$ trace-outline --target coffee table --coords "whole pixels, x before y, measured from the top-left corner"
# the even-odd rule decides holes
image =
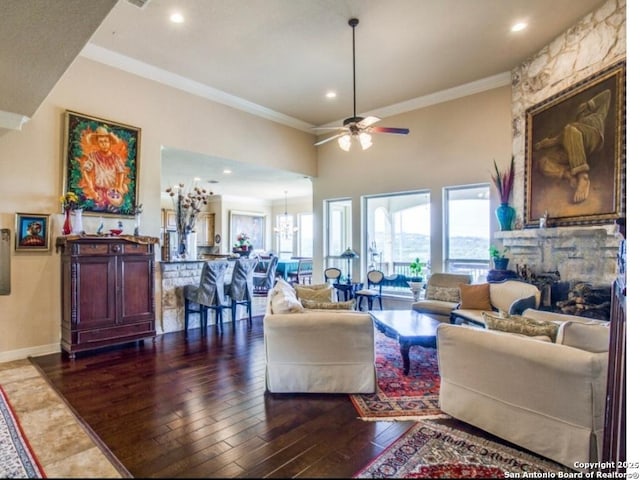
[[[389,337],[398,340],[403,361],[403,371],[404,375],[408,375],[410,368],[409,350],[413,346],[420,346],[430,348],[436,348],[436,331],[437,327],[441,322],[426,314],[411,310],[388,310],[384,311],[369,311],[378,330]]]

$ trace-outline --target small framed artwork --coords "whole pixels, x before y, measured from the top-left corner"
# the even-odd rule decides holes
[[[525,207],[525,222],[527,226],[539,226],[541,218],[547,218],[551,226],[601,224],[610,223],[625,214],[625,170],[626,166],[625,147],[626,123],[625,62],[620,62],[583,80],[575,85],[528,109],[526,115],[525,183],[526,190]]]
[[[50,214],[16,213],[15,240],[15,251],[46,251],[50,250]]]
[[[74,192],[78,198],[78,207],[89,214],[102,215],[112,215],[134,217],[137,201],[140,137],[141,129],[103,119],[68,111],[65,114],[65,132],[63,177],[63,195],[67,192]]]
[[[244,212],[232,212],[230,214],[230,243],[229,247],[231,251],[234,245],[238,240],[238,236],[242,234],[247,236],[252,247],[256,250],[265,250],[265,214]]]

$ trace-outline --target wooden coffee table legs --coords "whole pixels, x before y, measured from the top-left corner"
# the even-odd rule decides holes
[[[427,348],[436,348],[436,339],[435,337],[415,339],[416,338],[408,338],[400,337],[399,339],[400,351],[403,362],[403,371],[404,375],[408,375],[410,370],[410,364],[409,351],[412,346],[421,346]]]

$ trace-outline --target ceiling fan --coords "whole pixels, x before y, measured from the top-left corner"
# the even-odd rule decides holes
[[[353,56],[353,116],[343,120],[343,127],[317,127],[313,130],[337,130],[341,132],[317,142],[313,145],[318,146],[337,138],[340,148],[345,151],[349,151],[351,146],[352,137],[357,138],[363,150],[368,149],[372,144],[372,139],[370,133],[385,133],[405,135],[409,133],[409,128],[402,128],[371,126],[381,120],[375,116],[361,117],[356,115],[356,84],[355,61],[355,28],[359,23],[358,18],[352,18],[347,22],[352,28],[352,36],[353,42],[352,46]]]

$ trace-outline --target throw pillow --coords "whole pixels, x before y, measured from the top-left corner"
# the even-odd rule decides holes
[[[274,286],[274,290],[285,290],[287,291],[295,296],[296,294],[295,290],[291,284],[281,278],[278,278]]]
[[[459,284],[460,298],[461,303],[459,309],[470,309],[491,311],[492,307],[490,299],[490,287],[488,283],[478,284],[464,284]]]
[[[295,313],[299,313],[304,311],[304,308],[300,302],[296,297],[295,290],[286,282],[279,279],[272,290],[271,295],[271,309],[274,314]]]
[[[295,296],[283,290],[272,293],[271,302],[271,309],[274,314],[299,313],[303,312],[304,308],[300,302]]]
[[[340,310],[354,310],[355,300],[344,301],[330,302],[320,302],[312,300],[302,299],[301,302],[304,308],[311,309],[317,309]]]
[[[428,285],[427,288],[427,300],[436,300],[457,303],[460,301],[460,291],[458,287],[444,287],[440,286]]]
[[[307,288],[299,285],[295,285],[295,290],[297,298],[301,300],[303,299],[307,300],[311,300],[319,302],[332,302],[332,287],[327,287],[325,284],[324,288]]]
[[[320,284],[306,284],[302,285],[296,284],[295,287],[298,287],[310,289],[316,289],[316,290],[320,289],[324,289],[332,286],[328,283],[322,283]]]
[[[530,336],[545,336],[550,338],[552,342],[555,342],[559,326],[557,323],[543,320],[537,320],[517,315],[511,315],[504,317],[487,312],[481,312],[488,329],[520,334]]]

